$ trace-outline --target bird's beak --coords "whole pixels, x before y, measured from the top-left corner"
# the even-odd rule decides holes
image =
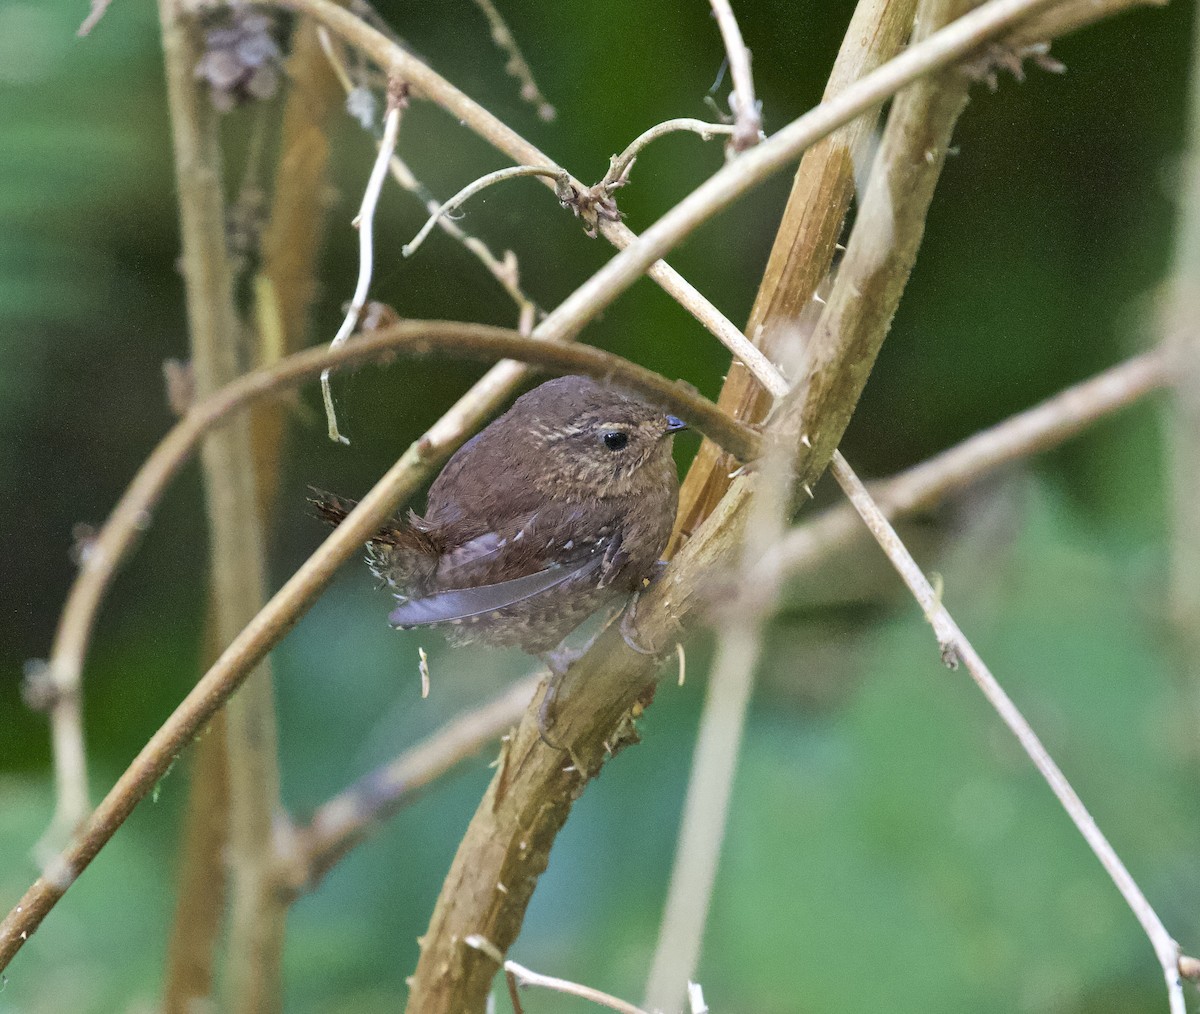
[[[688,428],[688,424],[679,418],[672,415],[666,415],[667,426],[666,433],[671,434]]]

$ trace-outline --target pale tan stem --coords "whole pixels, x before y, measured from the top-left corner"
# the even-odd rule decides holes
[[[237,341],[242,328],[234,304],[233,275],[227,252],[217,115],[203,94],[193,72],[199,57],[199,27],[174,0],[159,0],[180,207],[182,257],[196,395],[205,398],[240,374]],[[270,671],[265,663],[248,679],[244,690],[226,711],[229,788],[229,860],[232,876],[228,1006],[232,1011],[261,1014],[281,1009],[284,909],[272,888],[270,858],[274,820],[280,807],[273,692]],[[225,645],[259,612],[265,597],[265,561],[250,420],[245,418],[209,437],[201,448],[210,543],[210,573],[215,641]]]

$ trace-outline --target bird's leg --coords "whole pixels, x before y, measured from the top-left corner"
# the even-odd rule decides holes
[[[591,645],[594,638],[585,646],[575,650],[562,644],[557,648],[545,653],[542,657],[550,671],[547,687],[540,706],[538,716],[538,729],[541,740],[552,749],[563,750],[568,749],[553,741],[549,736],[549,730],[553,726],[555,705],[559,689],[569,669],[586,651]]]
[[[646,656],[657,654],[654,650],[643,647],[637,640],[636,621],[636,606],[641,593],[639,589],[633,593],[629,604],[622,616],[619,629],[625,644],[636,653]]]

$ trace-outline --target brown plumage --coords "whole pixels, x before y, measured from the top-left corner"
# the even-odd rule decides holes
[[[456,644],[477,639],[496,645],[516,645],[533,654],[546,654],[590,614],[631,594],[650,575],[668,540],[678,500],[678,477],[671,453],[671,435],[684,426],[680,421],[623,392],[585,377],[570,376],[548,381],[518,399],[509,410],[454,453],[430,488],[426,515],[395,520],[369,543],[368,564],[395,592],[399,603],[388,619],[397,627],[444,625]],[[314,503],[325,520],[337,524],[353,505],[323,493]]]

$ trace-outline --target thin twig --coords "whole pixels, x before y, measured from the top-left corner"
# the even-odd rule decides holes
[[[429,233],[441,218],[460,208],[469,198],[490,186],[508,179],[533,176],[546,176],[556,180],[564,186],[568,183],[569,177],[563,170],[534,165],[506,167],[487,174],[469,184],[437,208],[412,240],[401,248],[403,256],[410,257],[417,251]]]
[[[92,0],[88,15],[78,28],[76,33],[77,37],[87,37],[103,17],[111,3],[111,0]]]
[[[632,1004],[588,986],[535,972],[511,960],[506,960],[503,966],[510,985],[510,992],[515,993],[516,987],[535,986],[578,997],[623,1014],[647,1014],[647,1012]]]
[[[743,40],[739,25],[728,0],[710,0],[725,47],[733,86],[729,101],[735,128],[730,144],[730,154],[734,155],[758,143],[763,138],[761,104],[756,98],[751,69],[751,55]]]
[[[597,186],[611,186],[615,181],[627,178],[630,168],[645,147],[654,141],[671,133],[680,132],[689,132],[697,134],[702,140],[707,141],[717,136],[734,134],[736,127],[726,124],[716,124],[695,118],[681,117],[660,122],[649,128],[632,141],[619,155],[614,155],[610,161],[610,168]]]
[[[509,55],[505,70],[520,83],[520,95],[523,100],[535,106],[539,118],[546,123],[555,120],[556,111],[541,92],[535,80],[531,69],[524,57],[511,31],[491,0],[473,0],[488,21],[493,42]]]
[[[1148,936],[1161,965],[1167,986],[1171,1014],[1186,1014],[1179,964],[1181,955],[1178,943],[1172,938],[1084,804],[1025,719],[952,618],[944,604],[857,476],[839,452],[834,453],[830,466],[835,478],[922,608],[937,637],[943,662],[953,669],[961,662],[1025,751],[1112,880]]]
[[[359,232],[359,273],[355,291],[344,319],[329,347],[338,348],[346,341],[358,326],[359,318],[367,299],[373,270],[373,225],[375,211],[389,162],[397,143],[402,104],[393,88],[389,87],[389,106],[385,119],[383,135],[354,224]],[[321,377],[322,396],[328,425],[328,437],[335,442],[349,444],[348,439],[339,432],[330,383],[330,376],[327,370]]]

